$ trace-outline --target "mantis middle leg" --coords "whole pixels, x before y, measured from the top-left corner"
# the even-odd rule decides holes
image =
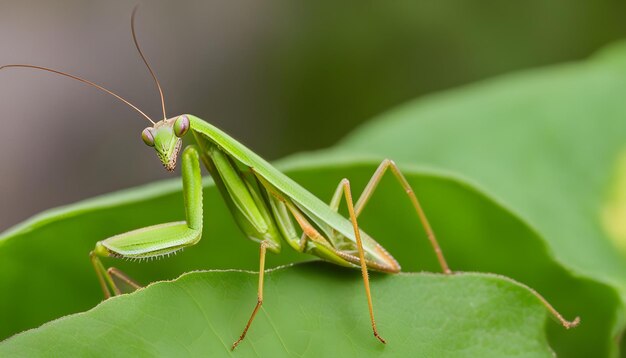
[[[257,303],[254,308],[252,313],[243,331],[239,338],[232,344],[231,350],[234,350],[237,346],[245,337],[255,317],[263,302],[263,291],[264,273],[265,259],[267,246],[267,242],[262,242],[260,246],[260,259],[259,276],[257,298]]]
[[[204,161],[233,216],[243,232],[252,240],[260,243],[259,278],[258,282],[257,301],[245,327],[239,337],[233,344],[231,349],[234,350],[244,339],[252,323],[263,303],[263,292],[266,251],[269,250],[278,253],[280,249],[281,235],[260,190],[253,177],[248,176],[223,152],[217,147],[206,142],[202,142],[206,147]]]

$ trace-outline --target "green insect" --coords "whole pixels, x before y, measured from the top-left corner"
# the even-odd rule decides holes
[[[141,50],[134,31],[135,7],[131,17],[131,28],[135,46],[151,74],[160,93],[163,119],[155,122],[138,108],[118,95],[88,80],[63,72],[44,67],[24,64],[4,65],[0,69],[19,67],[42,70],[65,76],[92,86],[113,96],[131,107],[151,122],[152,126],[143,130],[141,136],[146,145],[153,147],[167,171],[174,171],[182,144],[182,137],[190,133],[197,144],[188,146],[180,153],[184,203],[186,215],[185,220],[146,227],[114,236],[98,242],[89,255],[106,298],[122,293],[113,277],[135,288],[142,287],[121,271],[113,267],[106,269],[99,257],[111,257],[137,259],[160,257],[193,245],[201,239],[203,224],[201,161],[205,165],[242,232],[260,245],[258,298],[251,315],[240,336],[232,345],[233,350],[244,339],[263,301],[263,283],[266,252],[280,253],[283,241],[298,252],[312,254],[337,265],[361,269],[373,333],[380,342],[386,343],[377,330],[367,269],[393,274],[401,271],[400,265],[382,246],[359,228],[357,218],[374,192],[383,175],[390,170],[409,198],[432,246],[444,274],[452,274],[433,231],[413,190],[396,164],[390,160],[383,160],[358,199],[354,204],[349,179],[341,180],[329,204],[322,201],[249,149],[216,127],[193,115],[180,115],[167,118],[163,93],[157,78]],[[565,328],[575,327],[580,320],[566,321],[539,293],[532,291]],[[337,212],[342,198],[346,201],[349,214],[348,219]]]

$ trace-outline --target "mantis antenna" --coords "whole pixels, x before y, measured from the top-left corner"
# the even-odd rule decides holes
[[[139,7],[139,4],[134,7],[132,12],[131,19],[131,30],[135,46],[154,80],[160,94],[161,103],[163,115],[163,120],[167,119],[163,92],[159,82],[155,74],[144,55],[139,45],[136,35],[135,30],[135,25],[134,27],[135,21],[136,13]]]
[[[138,112],[142,115],[154,125],[155,123],[153,120],[137,107],[131,103],[115,93],[95,83],[90,81],[67,73],[49,68],[39,66],[24,64],[11,64],[7,65],[0,66],[0,70],[7,68],[29,68],[41,70],[50,72],[65,76],[81,82],[92,86],[114,97],[123,102]]]

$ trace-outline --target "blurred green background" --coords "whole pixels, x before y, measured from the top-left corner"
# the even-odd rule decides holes
[[[367,2],[345,1],[153,1],[142,3],[137,22],[138,37],[164,88],[169,115],[191,112],[219,126],[270,160],[293,152],[326,147],[369,118],[407,100],[432,92],[487,78],[504,72],[583,58],[608,43],[626,36],[626,3],[622,1],[421,1]],[[171,176],[164,171],[152,151],[138,139],[147,122],[117,101],[81,84],[40,72],[15,69],[0,72],[0,231],[44,209],[114,190]],[[159,117],[160,107],[156,91],[133,46],[129,25],[133,1],[29,1],[1,0],[0,5],[0,63],[28,63],[48,66],[89,78],[119,93],[154,117]]]

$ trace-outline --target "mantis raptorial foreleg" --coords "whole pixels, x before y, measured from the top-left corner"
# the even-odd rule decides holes
[[[97,243],[95,249],[90,254],[91,260],[106,298],[122,293],[111,276],[116,276],[133,287],[140,286],[119,270],[114,268],[106,270],[98,257],[115,257],[135,259],[142,259],[167,255],[197,243],[200,239],[202,231],[202,188],[200,166],[200,154],[197,146],[188,146],[183,153],[181,166],[183,186],[183,194],[185,205],[186,221],[161,224],[139,229],[111,237]]]
[[[260,243],[266,242],[268,250],[279,254],[281,236],[275,224],[270,211],[255,185],[237,166],[220,148],[199,138],[198,140],[205,154],[202,158],[207,168],[239,227],[252,240]]]

